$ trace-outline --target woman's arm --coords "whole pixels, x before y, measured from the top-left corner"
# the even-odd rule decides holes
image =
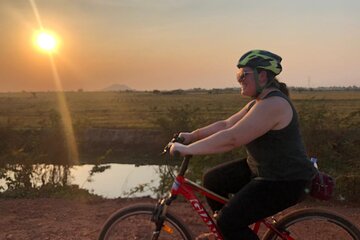
[[[234,114],[227,119],[225,120],[218,121],[202,128],[197,129],[192,132],[191,133],[191,142],[194,142],[203,139],[220,131],[230,128],[236,123],[240,120],[246,115],[250,102],[238,112]]]
[[[278,125],[284,118],[288,116],[289,110],[292,115],[292,110],[288,102],[281,98],[273,97],[257,102],[252,109],[231,127],[217,132],[187,146],[179,144],[175,144],[172,151],[177,150],[183,155],[201,155],[225,152],[234,149],[234,148],[248,143],[264,134]]]

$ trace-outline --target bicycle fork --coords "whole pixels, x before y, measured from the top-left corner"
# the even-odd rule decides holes
[[[173,195],[172,197],[171,197],[167,199],[160,199],[156,205],[155,209],[154,209],[151,221],[155,223],[155,229],[152,236],[151,240],[157,240],[159,237],[161,230],[164,230],[170,233],[172,232],[172,228],[171,230],[168,226],[164,225],[164,221],[166,220],[166,212],[167,208],[175,198]]]

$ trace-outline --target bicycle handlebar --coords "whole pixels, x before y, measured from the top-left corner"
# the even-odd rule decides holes
[[[182,143],[186,140],[182,137],[179,137],[179,135],[175,133],[172,139],[165,147],[162,153],[162,155],[169,153],[172,143],[179,142],[177,143]],[[181,164],[180,170],[178,174],[180,176],[184,176],[185,173],[188,167],[189,161],[190,160],[192,156],[191,155],[187,155],[186,157],[185,155]],[[174,158],[177,159],[180,157],[180,152],[176,151],[174,153]]]
[[[167,153],[169,153],[171,145],[173,144],[171,143],[179,142],[177,143],[182,143],[186,140],[182,137],[179,137],[178,134],[174,134],[173,138],[172,139],[164,148],[163,152],[160,154],[163,155]],[[175,152],[175,155],[179,155],[176,157],[180,156],[180,154]]]

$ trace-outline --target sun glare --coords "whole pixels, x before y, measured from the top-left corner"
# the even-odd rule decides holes
[[[58,43],[57,39],[56,39],[55,35],[47,32],[41,32],[36,34],[35,42],[38,47],[42,50],[48,52],[53,52],[56,50]]]

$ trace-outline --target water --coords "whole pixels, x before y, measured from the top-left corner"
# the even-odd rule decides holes
[[[77,185],[81,188],[86,189],[95,194],[108,198],[114,198],[127,196],[125,193],[130,191],[139,185],[148,184],[151,186],[159,186],[160,180],[156,170],[160,167],[156,165],[138,166],[130,164],[109,164],[111,168],[102,173],[95,173],[92,178],[92,181],[88,182],[87,179],[90,171],[93,165],[87,165],[75,166],[70,169],[71,176],[73,176],[72,183]],[[132,195],[133,197],[148,196],[154,196],[154,193],[149,190],[145,190],[144,192],[138,192]]]
[[[70,176],[68,182],[74,185],[78,185],[81,189],[85,189],[94,194],[100,195],[105,198],[130,197],[135,197],[150,196],[155,198],[156,194],[148,188],[159,186],[160,182],[159,170],[163,166],[153,165],[148,165],[138,166],[131,164],[105,164],[111,167],[103,172],[94,174],[89,181],[90,170],[92,169],[94,165],[86,164],[84,165],[76,165],[69,168]],[[31,182],[34,187],[38,187],[42,185],[44,181],[48,183],[50,174],[50,173],[54,171],[54,165],[37,164],[32,166],[33,177],[31,178]],[[141,191],[136,192],[130,196],[126,194],[143,184],[149,185]],[[4,179],[0,179],[0,187],[0,191],[4,191],[7,187]],[[14,179],[14,172],[8,169],[7,175]],[[57,174],[58,181],[61,180],[61,174]]]

